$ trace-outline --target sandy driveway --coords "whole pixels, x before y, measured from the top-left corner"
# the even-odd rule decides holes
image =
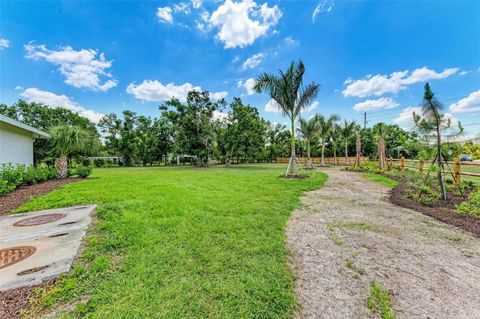
[[[480,318],[480,239],[414,211],[395,206],[386,199],[388,189],[357,174],[336,169],[325,169],[330,178],[322,189],[307,193],[303,198],[304,207],[294,212],[287,228],[287,241],[292,254],[291,262],[296,278],[296,290],[299,306],[295,318],[376,318],[365,304],[370,292],[370,281],[375,280],[391,293],[391,302],[398,318]]]

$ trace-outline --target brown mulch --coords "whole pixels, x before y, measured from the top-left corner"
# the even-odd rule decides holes
[[[0,318],[8,318],[12,319],[21,318],[21,313],[22,309],[26,309],[29,303],[29,299],[33,296],[35,289],[42,289],[53,285],[55,281],[54,279],[45,281],[41,284],[32,286],[24,287],[13,289],[6,291],[0,292]]]
[[[67,178],[65,179],[57,179],[51,180],[37,184],[33,185],[25,185],[20,187],[14,191],[0,198],[0,215],[5,215],[17,208],[30,199],[30,197],[35,196],[42,195],[50,192],[56,189],[65,184],[86,180],[83,178]]]
[[[396,205],[418,211],[443,222],[458,227],[475,235],[476,236],[480,237],[480,220],[469,216],[457,214],[453,210],[457,204],[459,204],[465,200],[465,198],[451,194],[448,194],[448,198],[446,201],[440,200],[435,201],[429,206],[424,205],[417,201],[412,199],[404,198],[406,186],[406,182],[400,182],[398,186],[391,190],[390,201]]]

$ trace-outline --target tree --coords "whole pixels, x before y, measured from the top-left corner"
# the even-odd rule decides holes
[[[438,166],[438,171],[437,176],[443,201],[447,199],[447,197],[444,180],[443,169],[442,142],[442,132],[448,132],[452,126],[451,119],[442,114],[443,106],[436,98],[430,87],[429,83],[426,83],[424,89],[424,95],[421,107],[421,111],[422,115],[413,113],[413,120],[419,131],[425,135],[427,139],[434,138],[436,146],[436,155],[434,161]],[[455,131],[450,134],[446,133],[446,137],[452,137],[460,134],[464,131],[459,121],[458,123],[458,131]]]
[[[307,158],[306,169],[313,169],[313,163],[311,157],[311,145],[318,136],[319,132],[319,123],[316,117],[313,117],[309,120],[301,118],[299,120],[299,128],[297,129],[306,143],[307,149]]]
[[[385,134],[386,127],[384,123],[379,123],[374,127],[374,131],[377,139],[377,158],[379,163],[379,167],[381,171],[384,171],[385,165],[386,164],[388,165],[386,157],[386,150],[384,134]]]
[[[337,115],[331,115],[331,116],[327,118],[322,115],[316,115],[315,118],[317,120],[318,124],[319,132],[318,134],[321,146],[321,166],[326,166],[325,160],[324,157],[325,147],[331,136],[331,132],[334,128],[335,127],[335,123],[339,120],[339,116]]]
[[[91,138],[90,134],[84,129],[78,126],[61,125],[54,127],[50,130],[51,138],[51,145],[55,153],[58,157],[56,164],[57,174],[59,178],[67,178],[68,162],[68,157],[71,153],[84,150],[88,144],[84,143]]]
[[[341,137],[341,127],[337,124],[336,123],[330,132],[330,139],[332,146],[333,159],[333,163],[334,165],[338,165],[337,155],[337,151]]]
[[[348,122],[347,120],[344,120],[344,124],[341,128],[341,136],[344,143],[344,145],[345,165],[350,165],[349,161],[348,152],[348,148],[349,142],[355,134],[356,130],[356,125],[355,121]]]
[[[317,95],[319,91],[319,85],[312,83],[303,88],[303,78],[305,71],[304,63],[300,61],[297,63],[292,62],[288,69],[284,72],[280,71],[278,76],[276,75],[264,73],[258,76],[254,88],[257,93],[267,92],[273,101],[280,109],[283,115],[289,117],[291,124],[291,155],[289,164],[287,169],[286,176],[297,176],[296,163],[297,161],[295,153],[295,122],[301,111],[308,107],[309,105]]]
[[[272,161],[280,156],[285,156],[290,148],[290,134],[289,130],[287,130],[285,125],[279,124],[278,123],[274,125],[270,123],[267,126],[266,141],[266,146],[267,156],[270,161]]]
[[[175,145],[174,146],[176,154],[186,154],[194,156],[196,160],[195,166],[208,166],[208,160],[212,154],[215,141],[215,135],[213,115],[216,110],[222,108],[226,102],[223,99],[216,102],[211,101],[209,93],[205,91],[204,92],[190,91],[187,96],[186,105],[174,97],[159,107],[162,112],[162,116],[169,120],[173,124]]]

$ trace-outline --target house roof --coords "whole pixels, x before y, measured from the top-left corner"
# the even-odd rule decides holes
[[[23,123],[8,117],[0,114],[0,121],[27,131],[32,132],[34,137],[41,138],[51,138],[50,134],[38,129]]]

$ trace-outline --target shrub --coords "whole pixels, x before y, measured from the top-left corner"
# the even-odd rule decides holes
[[[76,169],[76,171],[77,175],[82,178],[85,178],[92,174],[92,168],[90,167],[85,166],[81,166]]]
[[[468,200],[456,206],[456,210],[455,211],[459,214],[465,215],[480,219],[480,189],[478,189],[473,192],[469,196]]]
[[[42,166],[36,168],[32,166],[25,167],[24,165],[20,165],[14,166],[11,164],[2,164],[0,167],[0,197],[14,190],[20,186],[25,184],[28,185],[32,185],[52,179],[56,177],[56,173],[55,169]]]

